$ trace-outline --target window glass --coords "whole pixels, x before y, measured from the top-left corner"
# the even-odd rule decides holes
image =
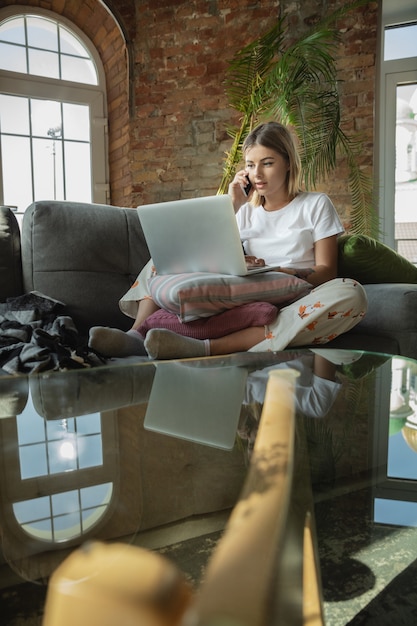
[[[18,72],[94,85],[98,85],[98,76],[95,64],[82,42],[56,21],[41,17],[27,15],[6,20],[0,27],[0,69]],[[29,67],[27,67],[27,55],[29,60]]]
[[[64,145],[65,161],[65,175],[66,199],[73,201],[81,201],[88,197],[91,202],[91,171],[90,148],[89,143],[69,142],[66,141]]]
[[[79,441],[79,448],[78,452],[79,456],[79,467],[84,468],[98,466],[102,465],[103,463],[102,440],[101,435],[92,435],[90,436],[82,437]]]
[[[52,130],[58,127],[62,127],[61,106],[58,101],[35,99],[31,99],[31,112],[32,134],[38,137],[48,137],[52,136]]]
[[[32,201],[32,175],[30,145],[30,139],[21,137],[2,135],[1,140],[1,151],[2,155],[7,155],[7,159],[2,157],[3,191],[5,202],[18,206],[27,207]]]
[[[0,43],[0,69],[16,72],[25,73],[27,72],[27,64],[25,48],[1,42]]]
[[[65,28],[61,25],[59,26],[60,44],[60,49],[63,54],[69,54],[75,56],[80,56],[86,58],[90,56],[81,42]]]
[[[45,444],[33,444],[25,446],[20,446],[19,450],[20,468],[20,472],[22,480],[43,476],[48,474],[48,469],[46,452],[46,448]]]
[[[0,109],[1,131],[6,134],[10,133],[18,135],[29,135],[29,113],[28,100],[25,98],[0,94]]]
[[[58,33],[57,24],[49,20],[42,18],[27,16],[27,26],[28,46],[45,49],[57,52],[58,50]]]
[[[0,41],[14,43],[18,44],[25,45],[25,38],[24,17],[18,17],[11,20],[4,22],[0,27]]]
[[[29,49],[28,53],[29,65],[29,73],[35,75],[58,79],[60,74],[59,67],[59,57],[57,53],[33,49]]]
[[[61,516],[57,516],[53,518],[54,528],[54,538],[57,542],[61,541],[70,540],[81,535],[82,531],[79,512],[73,514]]]
[[[52,507],[52,511],[53,515],[61,515],[65,514],[72,513],[79,510],[80,503],[79,502],[79,495],[78,490],[74,490],[61,493],[55,494],[51,496]]]
[[[74,57],[63,55],[61,55],[61,67],[62,79],[65,80],[84,83],[93,85],[97,84],[96,70],[91,60]]]
[[[385,28],[384,47],[384,61],[399,59],[417,57],[417,24],[412,24],[406,25]]]
[[[64,135],[66,140],[70,140],[90,141],[90,127],[89,110],[88,106],[67,103],[63,103],[63,117]]]
[[[111,496],[112,492],[111,485],[107,484],[101,485],[96,485],[92,487],[88,487],[80,489],[80,495],[81,505],[83,509],[89,509],[93,507],[110,503]]]
[[[64,200],[63,183],[62,141],[58,140],[44,139],[33,139],[32,145],[33,153],[33,163],[34,193],[36,198]]]
[[[79,418],[77,421],[77,431],[80,435],[97,434],[101,432],[101,417],[99,413],[88,415],[88,419],[83,419]]]
[[[45,438],[45,421],[36,412],[31,402],[29,402],[26,406],[23,412],[16,417],[19,444],[22,445],[43,442]]]
[[[14,503],[14,512],[17,519],[20,523],[25,523],[32,520],[37,519],[45,518],[50,516],[50,501],[48,496],[45,496],[20,502]]]

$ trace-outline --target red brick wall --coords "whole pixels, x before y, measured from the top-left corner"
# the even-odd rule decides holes
[[[215,193],[220,181],[224,153],[230,144],[225,129],[235,116],[226,100],[223,83],[228,59],[257,33],[269,29],[278,15],[278,0],[258,2],[251,0],[196,0],[185,2],[181,0],[149,1],[144,0],[138,10],[135,49],[135,119],[132,123],[132,170],[134,203],[140,203]]]
[[[238,49],[272,26],[280,10],[289,13],[293,35],[343,3],[339,2],[304,2],[265,0],[256,3],[251,0],[192,0],[150,1],[144,0],[138,9],[135,45],[135,118],[132,122],[131,144],[133,204],[215,193],[219,183],[224,155],[230,144],[226,131],[227,124],[236,119],[225,98],[223,82],[228,61]],[[373,119],[377,10],[377,2],[371,3],[338,22],[341,35],[338,63],[340,69],[343,127],[348,132],[358,133],[363,143],[361,161],[367,173],[372,174],[373,148]],[[333,198],[340,213],[348,226],[350,201],[345,160],[341,158],[337,174],[320,186]]]
[[[90,37],[102,58],[107,80],[109,123],[109,160],[112,204],[134,207],[138,204],[215,193],[220,181],[224,155],[230,144],[226,131],[228,125],[236,120],[236,114],[228,105],[223,86],[227,62],[237,50],[272,26],[280,11],[289,13],[293,34],[343,4],[342,0],[312,1],[268,0],[107,0],[108,12],[98,0],[19,0],[14,2],[49,9],[70,19]],[[342,110],[345,130],[358,133],[363,142],[361,161],[365,170],[372,174],[373,152],[373,122],[376,40],[378,2],[370,2],[339,22],[341,41],[338,60],[341,82]],[[344,221],[348,226],[350,201],[345,161],[341,159],[335,175],[320,185],[333,199]],[[0,0],[0,7],[11,3]]]

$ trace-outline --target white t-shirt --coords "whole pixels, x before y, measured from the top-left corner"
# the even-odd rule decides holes
[[[342,234],[344,230],[333,204],[326,194],[315,192],[304,192],[299,194],[286,206],[280,210],[268,212],[262,206],[254,207],[249,203],[244,204],[237,213],[236,217],[242,240],[246,254],[265,259],[266,263],[288,267],[302,268],[309,267],[315,264],[314,244],[318,241],[327,237]]]

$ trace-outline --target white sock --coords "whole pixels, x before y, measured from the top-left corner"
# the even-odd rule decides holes
[[[137,355],[140,356],[148,356],[144,346],[143,337],[135,330],[130,330],[126,332],[116,328],[102,327],[98,326],[90,329],[88,346],[95,350],[104,356],[111,357],[121,357]]]
[[[201,357],[210,355],[210,340],[202,340],[186,337],[165,329],[151,329],[147,334],[144,343],[145,347],[150,358],[155,359],[167,359],[193,357]]]

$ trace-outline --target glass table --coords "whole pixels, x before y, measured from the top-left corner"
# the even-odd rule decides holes
[[[201,584],[208,559],[220,539],[248,477],[270,371],[292,369],[298,373],[295,392],[295,450],[293,486],[294,502],[306,488],[312,501],[324,621],[329,624],[411,624],[417,599],[415,587],[417,532],[417,361],[382,354],[320,349],[257,354],[245,353],[228,356],[160,362],[144,361],[63,372],[46,372],[29,376],[0,376],[0,605],[6,624],[40,623],[47,584],[52,572],[78,547],[91,539],[132,544],[158,551],[174,561],[196,587]]]

